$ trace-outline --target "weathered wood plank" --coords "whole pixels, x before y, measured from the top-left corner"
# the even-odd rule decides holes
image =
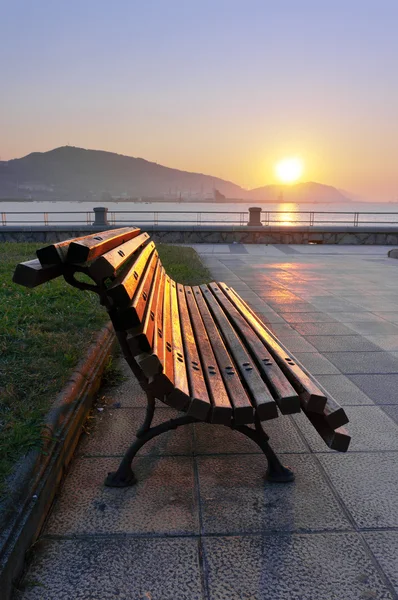
[[[175,389],[174,371],[172,349],[171,303],[171,290],[170,279],[166,274],[164,278],[162,309],[161,317],[162,319],[161,328],[157,328],[157,336],[155,329],[154,348],[154,353],[145,357],[143,361],[137,357],[145,373],[149,379],[148,387],[155,396],[171,406],[183,411],[186,405],[177,394],[177,398],[169,400],[168,397]],[[153,360],[153,356],[158,359],[158,364]],[[152,373],[147,369],[153,369]]]
[[[160,282],[162,274],[162,267],[159,259],[154,276],[147,309],[142,327],[138,328],[137,331],[132,331],[128,337],[128,342],[132,355],[134,356],[143,352],[150,353],[152,352],[154,341],[155,317],[157,309],[159,297]]]
[[[118,271],[132,256],[138,250],[146,243],[149,238],[148,233],[141,233],[141,234],[109,251],[105,253],[92,262],[88,269],[89,275],[96,281],[101,281],[106,278],[112,278],[116,277]]]
[[[51,244],[36,251],[37,258],[38,258],[42,266],[62,264],[66,261],[66,257],[68,252],[69,246],[72,242],[76,242],[80,240],[84,240],[86,236],[81,236],[81,237],[69,239],[58,243]]]
[[[270,353],[259,338],[231,302],[220,289],[217,284],[213,282],[208,286],[238,332],[243,342],[249,351],[259,370],[263,376],[267,385],[271,389],[282,414],[290,414],[300,412],[300,400],[298,395]]]
[[[309,411],[303,410],[304,413],[318,433],[322,438],[328,447],[336,451],[345,452],[347,451],[351,440],[351,437],[345,428],[341,426],[341,427],[334,429],[329,425],[324,415],[317,414]]]
[[[186,301],[184,288],[181,284],[177,284],[177,296],[183,344],[184,345],[185,363],[189,383],[191,403],[187,413],[201,420],[206,420],[211,410],[211,403],[207,388],[206,383],[190,318]]]
[[[30,288],[34,288],[63,274],[63,265],[61,264],[42,266],[37,258],[32,260],[23,262],[17,265],[13,275],[13,282],[17,284]]]
[[[299,394],[302,407],[317,413],[322,413],[326,404],[327,398],[314,382],[310,379],[280,345],[276,340],[268,329],[259,319],[252,310],[235,291],[224,283],[220,282],[218,285],[253,329],[268,349],[288,379]]]
[[[166,276],[163,266],[161,269],[159,285],[158,298],[156,306],[154,326],[153,352],[158,358],[161,364],[161,367],[163,371],[164,359],[164,350],[163,321],[164,299],[164,295]]]
[[[144,318],[144,314],[149,298],[150,292],[154,277],[155,270],[159,261],[156,249],[152,254],[148,262],[145,270],[139,282],[136,292],[133,297],[131,304],[127,308],[111,311],[111,316],[114,327],[118,331],[133,329],[142,326]]]
[[[139,235],[140,229],[133,227],[125,227],[92,234],[83,238],[79,238],[79,241],[74,240],[70,243],[66,257],[66,262],[78,264],[90,261],[120,245]]]
[[[253,407],[247,394],[241,383],[232,358],[226,348],[202,295],[199,287],[185,287],[186,298],[201,358],[208,387],[213,405],[210,422],[228,424],[231,420],[232,407],[234,422],[238,425],[254,422],[254,414]]]
[[[324,409],[323,414],[327,423],[332,429],[336,429],[347,424],[349,420],[343,408],[339,405],[335,399],[328,395],[327,401]]]
[[[183,343],[182,339],[181,324],[178,305],[176,283],[170,279],[170,299],[171,321],[171,352],[173,361],[174,381],[174,391],[168,396],[168,400],[171,405],[178,409],[187,410],[190,405],[191,400],[190,396]],[[168,351],[166,340],[166,354]]]
[[[115,308],[121,309],[126,308],[129,306],[140,283],[141,278],[154,251],[154,242],[150,242],[142,251],[128,271],[117,277],[115,281],[107,290],[107,295],[111,300]]]
[[[253,361],[246,350],[234,329],[232,327],[217,301],[207,286],[203,285],[199,287],[210,309],[210,311],[222,334],[229,350],[234,358],[238,369],[241,376],[244,380],[250,392],[252,401],[256,409],[258,416],[261,420],[276,418],[278,414],[276,403],[269,390],[260,375]]]

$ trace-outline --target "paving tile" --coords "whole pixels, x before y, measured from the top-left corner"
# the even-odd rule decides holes
[[[295,335],[295,333],[297,333],[295,329],[286,323],[282,324],[270,324],[270,328],[276,336],[282,336],[283,334],[288,335]]]
[[[398,527],[398,496],[396,492],[398,488],[398,452],[390,452],[374,453],[368,452],[366,453],[329,454],[319,454],[318,457],[326,470],[335,488],[353,517],[358,527],[363,528],[377,528]]]
[[[366,540],[369,546],[384,572],[387,576],[398,595],[398,531],[384,531],[376,532],[368,532],[364,534]]]
[[[392,356],[388,352],[381,351],[377,352],[342,352],[324,353],[324,356],[329,360],[344,374],[358,374],[367,373],[371,374],[392,373],[398,373],[398,359]]]
[[[290,301],[283,301],[281,300],[276,302],[271,300],[267,300],[268,304],[277,312],[303,313],[307,313],[309,312],[313,313],[317,309],[311,304],[306,302],[302,302],[294,300]]]
[[[383,322],[382,318],[371,312],[361,311],[356,312],[343,312],[329,313],[337,320],[344,323],[345,322]]]
[[[349,379],[368,396],[377,404],[391,404],[398,405],[398,374],[391,373],[393,374],[370,374],[348,375]]]
[[[341,406],[358,405],[374,405],[373,401],[361,390],[347,377],[343,375],[317,375],[317,380],[327,391]]]
[[[293,482],[288,484],[272,484],[265,482],[263,477],[266,470],[266,460],[263,455],[245,455],[197,457],[203,528],[205,534],[252,533],[268,530],[291,531],[337,529],[350,528],[349,523],[346,519],[316,464],[314,457],[308,454],[298,454],[284,455],[283,462],[294,470],[297,479]]]
[[[380,407],[374,406],[346,406],[345,411],[350,422],[345,426],[352,438],[348,452],[363,451],[377,451],[398,450],[398,427]],[[311,448],[315,452],[333,452],[326,445],[305,415],[302,412],[292,417],[300,429]]]
[[[313,353],[317,352],[316,348],[311,344],[303,337],[296,332],[292,331],[292,335],[285,335],[279,336],[280,341],[284,344],[291,353]]]
[[[240,537],[211,537],[204,540],[205,559],[208,573],[209,600],[372,600],[393,600],[393,596],[370,557],[359,536],[353,533],[343,534],[324,533],[308,535],[271,535]]]
[[[381,318],[395,324],[398,324],[398,311],[393,311],[395,312],[377,312],[373,314],[375,314]]]
[[[309,370],[311,374],[315,376],[319,375],[332,374],[339,374],[339,370],[326,358],[320,354],[316,353],[297,353],[296,351],[295,356],[299,362],[301,362],[304,367]]]
[[[305,339],[320,352],[352,351],[379,351],[380,347],[373,343],[368,339],[366,339],[359,335],[345,335],[343,336],[307,336]]]
[[[358,333],[362,335],[398,335],[398,326],[388,322],[350,322],[347,326]]]
[[[394,352],[398,352],[398,335],[390,335],[381,334],[377,335],[367,335],[365,338],[380,348],[386,351]]]
[[[94,419],[90,421],[89,435],[84,434],[79,446],[77,453],[90,456],[118,456],[123,455],[136,438],[136,432],[143,422],[145,415],[145,409],[106,409],[100,415],[96,414]],[[191,455],[193,451],[193,425],[186,425],[175,430],[164,433],[145,444],[140,452],[140,455]],[[183,414],[172,409],[157,407],[152,424],[154,426]]]
[[[336,322],[336,319],[329,314],[320,312],[309,312],[303,313],[299,312],[284,312],[280,314],[283,319],[289,323],[299,323]]]
[[[50,517],[46,532],[55,535],[78,534],[125,533],[193,534],[198,532],[198,514],[194,486],[193,459],[185,457],[171,458],[140,457],[136,459],[132,467],[139,483],[127,488],[108,488],[103,485],[106,474],[117,469],[119,458],[86,458],[76,460],[73,464],[60,496]]]
[[[98,600],[122,599],[203,600],[199,559],[198,541],[192,538],[156,539],[107,539],[44,540],[35,546],[35,557],[22,583],[25,590],[18,595],[18,600]]]
[[[344,300],[326,299],[324,300],[316,300],[312,301],[313,305],[319,309],[317,310],[322,310],[324,312],[336,313],[339,312],[350,312],[355,310],[358,308],[352,303]]]
[[[380,407],[397,425],[398,423],[398,404],[396,405],[380,405]]]
[[[212,425],[204,423],[194,424],[195,436],[195,452],[200,455],[205,454],[217,454],[236,453],[263,454],[258,445],[243,434],[228,427]],[[303,441],[290,417],[285,415],[278,418],[267,421],[262,424],[264,429],[270,438],[270,443],[275,452],[279,454],[284,453],[303,453],[308,452],[308,448]]]
[[[124,380],[121,384],[113,387],[107,388],[101,392],[104,397],[105,402],[110,406],[114,403],[116,403],[122,407],[145,407],[147,403],[145,392],[144,392],[134,376],[130,368],[124,359],[121,357],[117,359],[117,367],[121,370]]]
[[[346,326],[341,323],[296,323],[292,326],[302,335],[307,336],[328,335],[326,336],[335,335],[343,336],[346,335],[352,335],[352,330]]]

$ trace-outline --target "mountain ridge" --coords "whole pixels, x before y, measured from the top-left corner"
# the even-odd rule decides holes
[[[217,201],[222,201],[224,197],[230,200],[281,202],[281,191],[283,195],[283,201],[294,202],[349,202],[350,198],[334,187],[314,182],[300,183],[288,186],[268,185],[250,190],[246,190],[233,182],[209,175],[172,168],[138,157],[132,157],[102,150],[94,150],[70,146],[63,146],[44,152],[33,152],[23,157],[0,162],[0,197],[52,200],[97,200],[115,198],[157,198],[172,201],[176,199],[191,201],[210,200],[216,193]]]

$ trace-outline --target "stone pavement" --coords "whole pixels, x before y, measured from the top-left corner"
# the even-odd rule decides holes
[[[331,453],[301,414],[265,423],[275,449],[296,473],[296,482],[282,486],[264,483],[265,459],[250,441],[229,429],[201,424],[170,432],[146,445],[134,464],[139,484],[129,489],[103,488],[105,473],[114,469],[144,416],[145,399],[131,376],[110,394],[105,410],[97,415],[91,433],[82,440],[74,462],[39,543],[34,549],[18,600],[196,600],[384,600],[398,598],[398,260],[385,258],[388,248],[367,246],[254,246],[234,245],[196,246],[215,277],[235,287],[296,356],[347,410],[353,440],[348,454]],[[165,406],[156,412],[159,419],[174,412]]]

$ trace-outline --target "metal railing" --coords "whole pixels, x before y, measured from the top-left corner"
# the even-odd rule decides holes
[[[274,211],[262,211],[262,223],[267,226],[275,224],[279,225],[283,223],[285,225],[300,225],[304,224],[310,226],[327,224],[330,225],[352,225],[354,226],[380,224],[389,225],[398,225],[398,212],[378,212],[368,211],[362,212],[340,211]],[[392,217],[386,221],[382,219],[386,217]],[[325,214],[328,218],[323,218]]]
[[[196,210],[110,210],[105,213],[109,223],[113,225],[141,224],[164,225],[185,225],[195,226],[218,225],[228,225],[241,226],[249,224],[249,213],[244,211],[197,211]],[[398,212],[365,212],[343,211],[299,211],[263,210],[261,214],[261,223],[265,226],[290,226],[345,225],[358,227],[364,225],[398,225]],[[54,226],[76,224],[92,225],[96,220],[93,211],[7,211],[1,213],[1,226],[35,225]]]

